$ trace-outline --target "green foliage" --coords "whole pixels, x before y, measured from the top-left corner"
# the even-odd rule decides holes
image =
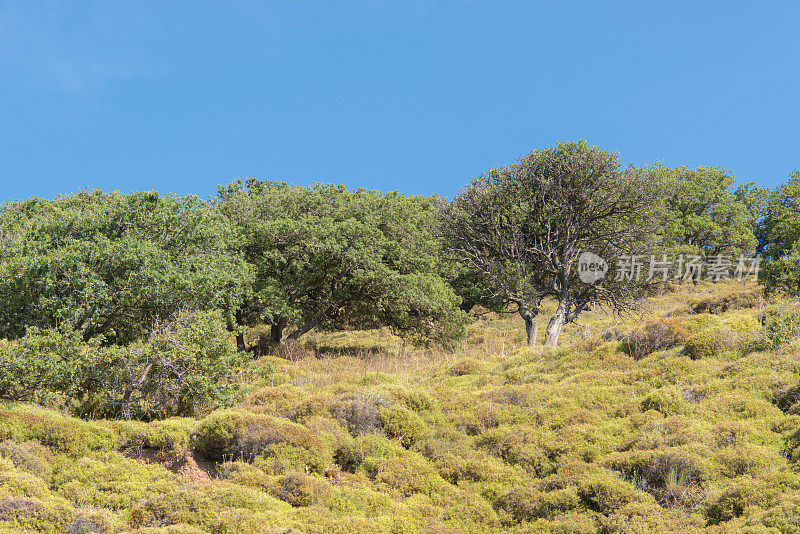
[[[136,342],[124,347],[103,347],[96,351],[91,361],[87,387],[96,392],[104,404],[97,409],[100,413],[129,419],[133,417],[145,419],[194,415],[221,406],[229,405],[234,401],[238,386],[231,375],[242,362],[243,356],[235,351],[218,312],[195,312],[181,311],[171,322],[154,324],[147,343]]]
[[[768,348],[778,349],[791,342],[800,338],[800,307],[796,304],[782,304],[772,305],[765,310],[764,319],[763,340]]]
[[[227,222],[206,203],[194,197],[160,196],[156,191],[126,194],[89,191],[50,200],[34,198],[26,201],[5,203],[0,214],[0,232],[5,238],[0,241],[0,338],[20,338],[29,327],[52,328],[65,323],[78,330],[85,339],[103,335],[107,341],[123,344],[141,337],[156,319],[171,316],[186,305],[204,309],[219,309],[236,300],[243,272],[238,261],[226,251],[230,235]]]
[[[25,336],[16,342],[0,346],[0,396],[10,399],[36,402],[50,406],[68,405],[71,400],[79,400],[88,393],[82,388],[89,365],[88,346],[84,345],[79,334],[67,324],[61,329],[50,329],[42,331],[35,327],[29,328]]]
[[[555,298],[560,303],[547,329],[545,344],[556,345],[564,323],[573,322],[589,304],[606,305],[616,309],[625,308],[638,292],[637,284],[611,278],[583,283],[575,266],[581,251],[589,251],[609,260],[621,254],[642,253],[653,237],[660,213],[659,190],[642,172],[632,167],[624,171],[620,169],[619,156],[581,142],[561,142],[558,146],[533,151],[513,164],[494,169],[474,180],[439,214],[445,241],[454,260],[489,293],[486,297],[514,305],[528,326],[528,343],[533,345],[534,321],[545,297]]]
[[[255,275],[253,285],[237,318],[243,325],[264,321],[272,326],[272,342],[282,342],[285,328],[291,329],[288,338],[297,339],[313,328],[374,327],[386,325],[418,341],[434,340],[448,344],[464,335],[463,315],[458,308],[459,300],[441,276],[443,269],[439,257],[440,244],[433,232],[432,216],[439,201],[422,197],[406,197],[396,193],[382,193],[360,189],[349,191],[341,186],[318,184],[308,187],[291,187],[285,184],[250,179],[221,188],[215,204],[231,221],[237,233],[234,250],[244,257]]]
[[[380,409],[379,414],[384,429],[386,433],[390,438],[398,440],[406,447],[411,447],[422,435],[427,427],[419,416],[412,411],[399,405],[393,405]]]
[[[722,254],[735,255],[752,253],[757,243],[754,232],[764,191],[751,185],[732,191],[731,187],[736,179],[723,169],[712,167],[700,167],[693,169],[682,167],[671,168],[659,165],[648,168],[648,175],[667,192],[664,244],[675,252],[700,254],[705,256]]]
[[[53,329],[42,332],[33,327],[23,338],[0,349],[0,395],[14,400],[35,401],[50,406],[70,408],[79,413],[115,417],[149,419],[178,415],[191,415],[233,402],[238,388],[231,375],[242,362],[242,355],[236,354],[218,312],[182,312],[171,321],[151,326],[148,342],[134,342],[126,346],[101,346],[95,341],[84,344],[78,333],[67,326],[62,331]]]
[[[758,229],[759,249],[767,261],[762,267],[759,278],[768,293],[782,292],[794,296],[800,296],[800,211],[797,206],[800,201],[800,170],[795,170],[789,177],[787,182],[777,187],[769,197],[766,205],[764,217]]]
[[[300,425],[271,416],[235,411],[224,411],[213,413],[201,421],[196,427],[193,439],[194,448],[209,458],[218,461],[242,460],[252,462],[273,474],[280,474],[291,469],[301,469],[309,472],[322,473],[332,460],[332,454],[327,445],[319,436]]]

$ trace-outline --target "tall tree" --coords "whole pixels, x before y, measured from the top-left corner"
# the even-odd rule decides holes
[[[156,320],[169,318],[181,308],[216,309],[236,300],[243,272],[241,263],[229,254],[226,244],[230,234],[228,223],[206,203],[194,197],[161,196],[156,191],[127,194],[88,191],[51,200],[35,199],[4,204],[0,213],[0,325],[0,337],[18,338],[24,334],[27,327],[52,328],[67,322],[86,339],[101,335],[108,341],[126,343],[145,335]]]
[[[760,222],[757,234],[759,239],[758,251],[763,255],[766,261],[759,276],[767,292],[782,291],[794,296],[800,295],[800,170],[796,170],[791,173],[787,182],[777,187],[767,200],[763,218]]]
[[[665,221],[664,238],[666,247],[676,252],[709,256],[724,254],[733,255],[753,252],[756,246],[754,231],[766,191],[749,183],[732,190],[735,179],[728,171],[715,167],[700,167],[693,169],[681,166],[672,168],[657,164],[648,169],[648,174],[654,182],[658,182],[667,194],[666,205],[668,215]]]
[[[557,301],[557,309],[546,328],[545,345],[556,346],[564,324],[573,321],[591,304],[605,305],[619,311],[633,307],[643,286],[634,279],[598,277],[588,282],[582,281],[577,260],[585,250],[609,261],[623,254],[637,254],[653,243],[660,220],[658,187],[642,171],[632,168],[621,172],[618,157],[582,142],[562,143],[555,147],[534,151],[513,164],[493,170],[472,181],[442,213],[446,240],[454,257],[478,275],[495,296],[513,304],[525,321],[529,344],[534,344],[541,300],[549,296]]]
[[[329,328],[390,326],[401,334],[421,340],[432,339],[448,343],[463,335],[463,315],[458,308],[459,300],[440,275],[440,244],[433,231],[432,217],[438,202],[434,199],[358,189],[350,192],[342,186],[319,184],[308,187],[295,187],[281,183],[251,179],[244,182],[238,181],[219,191],[215,206],[230,219],[237,232],[234,248],[247,260],[254,275],[252,286],[236,316],[239,324],[248,325],[264,322],[270,325],[272,343],[281,344],[285,339],[296,340],[314,328]]]

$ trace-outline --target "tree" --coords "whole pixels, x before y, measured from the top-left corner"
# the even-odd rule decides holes
[[[657,164],[648,169],[649,176],[667,192],[666,203],[667,214],[664,235],[664,245],[675,252],[708,256],[724,254],[733,255],[753,252],[756,246],[754,231],[766,190],[747,183],[734,191],[730,188],[736,179],[724,169],[713,167],[700,167],[692,169],[683,166],[672,168]]]
[[[314,328],[367,328],[385,325],[417,340],[435,340],[448,343],[463,335],[463,315],[458,308],[458,298],[442,278],[440,266],[440,244],[433,232],[432,216],[439,201],[421,197],[405,197],[397,193],[382,193],[360,189],[349,191],[342,186],[319,184],[308,187],[297,187],[275,182],[252,180],[238,181],[220,190],[214,206],[231,221],[237,233],[233,250],[244,257],[253,275],[252,284],[235,316],[240,325],[269,324],[271,342],[278,346],[286,340],[296,340]]]
[[[760,273],[759,277],[767,292],[782,291],[794,296],[800,295],[800,170],[796,170],[791,173],[787,182],[778,186],[768,198],[758,230],[759,243],[758,250],[764,257],[766,261]]]
[[[598,278],[587,283],[580,281],[577,260],[584,250],[609,260],[617,256],[642,251],[654,240],[660,219],[658,187],[643,172],[634,168],[621,172],[618,157],[580,141],[535,151],[511,165],[495,169],[472,181],[442,213],[445,240],[453,257],[477,275],[494,296],[514,305],[526,324],[528,344],[535,344],[540,304],[545,297],[554,298],[559,304],[546,329],[545,345],[556,346],[564,323],[574,321],[591,303],[620,310],[632,308],[643,287],[634,280]]]
[[[764,210],[764,216],[758,228],[759,242],[758,250],[767,260],[774,260],[788,253],[800,240],[800,170],[794,170],[787,181],[776,188],[768,198]]]
[[[16,338],[24,335],[27,327],[52,328],[67,323],[87,340],[102,335],[107,342],[123,344],[142,337],[156,320],[170,317],[186,305],[201,309],[217,309],[229,304],[235,305],[245,272],[240,261],[228,253],[229,228],[225,219],[196,197],[162,196],[155,192],[125,194],[89,191],[50,200],[36,198],[4,204],[0,216],[0,325],[0,337]]]

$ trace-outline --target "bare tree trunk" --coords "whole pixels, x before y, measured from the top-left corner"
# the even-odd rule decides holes
[[[244,337],[244,333],[240,331],[237,333],[236,338],[237,350],[240,352],[244,352],[246,349],[245,341]],[[243,326],[243,320],[241,311],[237,310],[235,315],[236,321],[236,325],[240,327]],[[236,327],[229,321],[232,324],[229,324],[229,330],[232,330]]]
[[[280,317],[272,324],[270,332],[270,338],[271,342],[275,345],[280,345],[284,342],[283,336],[283,332],[288,322],[286,318]]]
[[[557,345],[561,332],[566,320],[566,304],[561,300],[555,313],[549,322],[546,331],[544,345],[553,347]]]
[[[538,332],[538,314],[533,313],[526,311],[520,311],[520,314],[524,320],[525,324],[527,346],[533,346],[536,344]]]

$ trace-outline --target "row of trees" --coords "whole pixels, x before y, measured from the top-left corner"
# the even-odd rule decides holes
[[[772,192],[749,183],[734,189],[734,177],[719,168],[620,167],[619,156],[578,141],[532,152],[511,165],[492,170],[475,179],[450,202],[437,197],[407,196],[325,184],[302,187],[253,179],[224,186],[211,201],[147,192],[127,194],[90,191],[48,200],[35,198],[3,204],[0,224],[0,338],[17,339],[30,329],[71,328],[86,341],[100,338],[105,345],[125,346],[152,335],[154,326],[185,309],[220,312],[229,330],[238,332],[238,349],[245,349],[243,328],[267,323],[273,344],[296,340],[314,328],[364,328],[386,326],[417,341],[455,342],[464,332],[465,311],[476,303],[502,312],[517,311],[526,323],[529,344],[535,343],[539,312],[544,299],[554,299],[558,306],[546,329],[545,344],[556,345],[562,328],[590,306],[608,306],[619,311],[634,307],[647,284],[631,280],[600,279],[587,284],[578,280],[577,257],[586,250],[608,259],[624,254],[652,254],[654,250],[705,255],[761,252],[767,261],[764,278],[769,288],[800,291],[800,207],[800,172]]]

